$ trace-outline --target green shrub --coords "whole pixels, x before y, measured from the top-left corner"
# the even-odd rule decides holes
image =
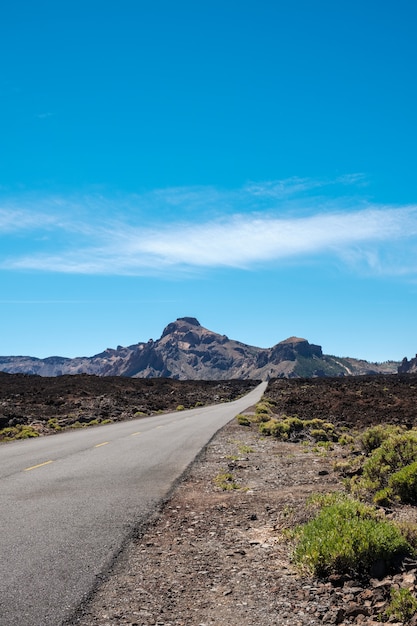
[[[310,431],[310,435],[312,436],[315,441],[320,442],[328,441],[328,435],[324,429],[311,429]]]
[[[382,562],[387,570],[392,569],[403,557],[412,553],[411,547],[395,525],[380,518],[377,511],[373,508],[347,496],[339,495],[324,505],[315,518],[299,529],[299,542],[294,553],[294,558],[297,563],[315,575],[321,577],[335,573],[369,577],[375,564]]]
[[[239,489],[239,487],[235,481],[232,473],[228,472],[222,472],[215,477],[214,481],[215,485],[224,491]]]
[[[315,447],[319,452],[326,451],[330,451],[334,449],[332,444],[330,441],[326,440],[321,440],[319,441],[318,441],[316,446]]]
[[[256,413],[256,414],[251,417],[253,418],[251,418],[254,423],[258,423],[267,422],[272,419],[270,414],[264,413]]]
[[[339,445],[344,446],[353,444],[355,441],[354,437],[348,434],[344,433],[339,437],[338,441]]]
[[[38,437],[40,433],[36,431],[33,427],[29,426],[23,426],[15,436],[15,439],[22,439]]]
[[[365,488],[370,491],[376,492],[389,486],[389,480],[391,475],[414,462],[417,457],[417,431],[410,431],[405,433],[392,435],[383,441],[379,448],[374,450],[365,462],[363,468],[363,479],[360,481]]]
[[[7,441],[9,441],[15,438],[16,434],[20,431],[15,427],[6,427],[0,430],[0,440]]]
[[[391,600],[386,610],[386,614],[388,618],[392,617],[396,620],[398,620],[403,623],[409,621],[417,611],[417,600],[408,588],[401,589],[391,589]]]
[[[416,461],[404,467],[390,476],[388,483],[388,487],[392,492],[393,496],[399,499],[402,503],[409,504],[417,504],[417,461]]]
[[[7,427],[0,430],[0,440],[5,441],[11,441],[17,439],[22,439],[38,437],[39,435],[38,431],[31,426],[27,425],[18,425],[14,427]]]
[[[380,447],[384,441],[393,435],[401,434],[402,429],[398,427],[390,425],[376,425],[365,430],[360,437],[360,443],[366,454],[369,455],[374,450]]]
[[[179,405],[176,407],[176,411],[181,411],[185,410],[185,409],[184,405]]]
[[[61,426],[59,425],[58,420],[57,418],[50,418],[47,423],[48,427],[52,429],[57,431],[61,430]]]
[[[257,404],[255,409],[257,414],[271,414],[272,412],[272,408],[270,402],[266,401],[262,401]]]
[[[417,552],[417,524],[409,521],[397,521],[396,523],[402,535],[406,540],[412,548],[415,555]]]
[[[393,494],[392,495],[392,490],[389,488],[384,488],[378,491],[377,491],[373,498],[373,503],[378,506],[385,507],[389,507],[392,502]]]
[[[314,429],[320,428],[324,428],[324,427],[326,423],[323,419],[317,418],[316,418],[309,420],[305,420],[304,423],[305,427],[310,428],[316,428]]]
[[[250,420],[247,416],[242,414],[238,414],[236,417],[237,420],[239,425],[245,426],[249,426],[251,425],[251,421]]]
[[[279,421],[274,418],[272,419],[267,420],[269,421],[262,421],[259,425],[259,432],[264,435],[272,435],[272,432],[274,427],[278,422]]]

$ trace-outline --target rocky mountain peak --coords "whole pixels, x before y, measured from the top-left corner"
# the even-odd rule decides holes
[[[171,323],[166,326],[161,336],[161,339],[171,334],[178,333],[182,333],[187,332],[193,328],[202,328],[199,322],[196,318],[192,317],[182,317]]]
[[[280,344],[277,345],[286,344],[291,344],[304,343],[308,343],[306,339],[297,337],[296,336],[292,336],[278,343]]]
[[[417,353],[415,357],[409,360],[405,357],[402,362],[398,368],[398,373],[416,373],[417,371]]]
[[[322,346],[311,344],[305,339],[292,336],[270,348],[260,348],[239,342],[205,328],[193,317],[181,317],[166,326],[160,339],[105,351],[92,357],[81,357],[72,359],[61,357],[38,359],[34,357],[0,357],[0,371],[39,374],[45,376],[60,376],[64,374],[97,374],[103,376],[115,376],[151,378],[160,377],[212,380],[253,378],[331,376],[378,373],[394,373],[398,364],[393,362],[379,365],[353,359],[344,359],[322,354]],[[403,368],[415,365],[413,361],[403,363]]]

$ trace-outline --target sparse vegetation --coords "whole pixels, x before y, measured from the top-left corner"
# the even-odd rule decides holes
[[[294,552],[294,559],[302,568],[319,577],[327,576],[333,573],[346,574],[357,577],[370,577],[376,564],[380,567],[382,563],[386,571],[394,568],[405,556],[412,554],[412,549],[398,528],[392,523],[383,519],[376,509],[343,494],[333,494],[324,503],[317,516],[298,530],[298,543]]]
[[[417,611],[417,600],[409,589],[405,588],[400,589],[391,589],[391,599],[389,605],[386,610],[386,616],[389,618],[393,618],[403,623],[407,622],[414,616]]]
[[[239,489],[239,487],[234,478],[232,472],[221,472],[214,478],[214,482],[216,486],[224,491],[227,491]]]
[[[371,454],[375,449],[379,448],[386,439],[393,435],[400,434],[404,430],[396,426],[379,424],[378,425],[368,428],[360,435],[359,440],[363,449],[367,455]]]
[[[24,439],[38,437],[39,435],[36,429],[29,425],[17,425],[13,427],[7,427],[0,430],[0,441],[10,441],[20,439]]]
[[[240,425],[245,426],[249,426],[251,425],[251,421],[247,415],[242,414],[238,414],[236,417],[237,420]]]
[[[361,477],[354,477],[349,485],[351,492],[363,498],[372,498],[375,503],[384,506],[395,500],[406,503],[415,503],[417,494],[417,465],[415,461],[417,457],[417,430],[413,430],[405,432],[390,434],[387,438],[383,438],[379,447],[374,448],[363,464],[363,472]]]
[[[259,424],[259,430],[261,434],[273,436],[283,440],[291,440],[308,439],[315,442],[322,441],[336,441],[338,438],[333,424],[324,420],[317,418],[309,420],[303,420],[296,416],[291,416],[283,415],[279,417],[273,417]]]
[[[244,444],[240,444],[238,449],[240,454],[249,454],[254,452],[253,448],[250,446]]]

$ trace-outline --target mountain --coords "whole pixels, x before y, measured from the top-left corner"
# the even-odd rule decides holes
[[[10,356],[0,357],[0,372],[35,374],[43,376],[58,376],[66,374],[93,374],[103,376],[119,376],[145,378],[165,377],[179,379],[213,380],[232,379],[265,379],[273,377],[302,377],[359,375],[397,372],[398,362],[389,362],[378,364],[351,358],[341,358],[323,354],[321,346],[312,344],[305,339],[291,337],[267,349],[255,347],[233,340],[202,327],[196,318],[184,316],[169,324],[164,330],[160,339],[132,345],[128,347],[118,346],[91,357],[68,358],[55,356],[42,359],[25,356]]]
[[[410,359],[404,358],[398,368],[398,373],[417,373],[417,353],[415,357],[415,358]]]

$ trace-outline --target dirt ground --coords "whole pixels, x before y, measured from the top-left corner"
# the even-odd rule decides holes
[[[409,427],[417,425],[417,374],[394,374],[392,375],[358,376],[335,378],[288,379],[275,379],[270,382],[266,394],[277,402],[276,411],[290,415],[296,414],[302,419],[322,418],[337,425],[359,428],[380,423],[400,424]]]
[[[417,562],[409,561],[399,573],[365,583],[347,579],[321,581],[301,574],[292,563],[293,544],[287,532],[311,516],[307,501],[312,493],[343,489],[340,477],[333,469],[335,462],[346,458],[346,449],[336,443],[331,451],[261,436],[256,425],[241,426],[234,419],[214,437],[182,480],[157,517],[141,530],[116,561],[112,571],[104,573],[85,603],[69,623],[73,626],[314,626],[321,624],[380,624],[393,587],[407,588],[417,595]],[[21,424],[33,424],[42,435],[51,432],[48,421],[54,417],[63,428],[77,422],[129,419],[139,412],[144,414],[234,399],[254,386],[256,381],[235,381],[215,382],[102,378],[91,376],[67,376],[52,378],[0,374],[0,428]],[[319,417],[352,431],[376,423],[404,424],[409,427],[417,425],[417,374],[328,379],[276,379],[271,381],[265,395],[275,402],[275,413],[310,418]],[[409,506],[391,510],[389,516],[417,523],[417,508]],[[408,624],[417,626],[417,615]]]
[[[159,515],[127,548],[70,624],[80,626],[115,626],[120,624],[134,626],[315,626],[321,624],[380,624],[387,606],[392,588],[409,588],[415,596],[417,588],[417,563],[411,560],[396,574],[364,584],[347,578],[322,581],[303,575],[295,568],[291,558],[293,544],[286,531],[307,520],[310,514],[306,501],[312,493],[343,489],[340,478],[333,470],[334,463],[347,455],[344,447],[336,445],[332,451],[323,451],[297,443],[280,442],[270,437],[261,437],[255,426],[243,427],[234,420],[218,433],[185,477]],[[397,423],[403,411],[406,423],[416,424],[417,376],[393,377],[382,377],[329,380],[273,381],[267,391],[267,396],[281,403],[285,413],[324,418],[349,424]],[[404,507],[389,514],[417,523],[416,507]],[[219,484],[224,474],[231,474],[236,488],[224,491]],[[416,615],[408,624],[417,625]],[[349,400],[343,403],[343,393]]]
[[[179,381],[171,379],[140,379],[117,377],[101,377],[90,375],[68,375],[57,377],[44,377],[20,374],[8,374],[0,372],[0,429],[22,425],[31,425],[40,435],[49,434],[58,429],[86,424],[94,420],[98,422],[127,420],[137,416],[176,410],[177,407],[190,408],[233,400],[254,388],[259,381],[242,380],[224,381]]]

